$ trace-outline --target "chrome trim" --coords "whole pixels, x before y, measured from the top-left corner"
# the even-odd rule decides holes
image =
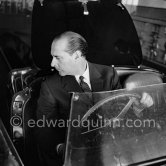
[[[17,85],[18,87],[17,83],[18,84],[17,82],[20,78],[20,83],[21,87],[20,91],[21,90],[25,89],[24,80],[23,81],[23,76],[29,72],[32,71],[32,68],[28,67],[28,68],[15,69],[11,70],[12,71],[8,74],[10,74],[12,89],[14,94],[18,92],[19,91]]]

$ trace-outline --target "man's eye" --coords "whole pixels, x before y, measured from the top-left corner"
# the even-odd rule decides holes
[[[61,58],[59,57],[54,57],[58,60]]]

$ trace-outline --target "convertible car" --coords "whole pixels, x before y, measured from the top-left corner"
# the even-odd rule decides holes
[[[11,141],[7,142],[2,139],[5,145],[5,155],[9,162],[1,162],[8,166],[10,162],[14,166],[27,166],[40,165],[38,146],[34,136],[34,127],[31,126],[32,122],[36,122],[36,110],[41,84],[46,76],[54,74],[55,71],[50,68],[50,63],[51,59],[50,52],[50,47],[53,37],[65,31],[69,30],[77,32],[84,35],[89,44],[89,51],[88,60],[95,63],[99,63],[112,66],[116,69],[123,89],[91,94],[73,93],[71,100],[72,106],[70,112],[69,124],[65,143],[64,156],[59,156],[64,158],[64,166],[115,166],[138,165],[142,166],[151,165],[162,166],[166,165],[166,125],[165,121],[166,115],[166,75],[158,70],[142,65],[142,54],[139,39],[134,25],[130,16],[125,7],[120,0],[103,0],[99,1],[91,0],[88,1],[84,0],[35,0],[32,16],[32,37],[31,50],[27,49],[24,43],[16,46],[10,43],[4,46],[4,38],[0,45],[0,66],[2,72],[1,76],[1,80],[7,80],[5,72],[9,72],[9,77],[8,82],[4,81],[0,84],[2,89],[1,98],[1,106],[7,106],[1,117],[9,134]],[[24,55],[31,51],[35,66],[27,60],[19,59],[19,65],[17,64],[18,60],[13,61],[9,59],[13,52],[17,53],[16,58],[21,55],[17,51],[23,49]],[[149,93],[153,100],[153,106],[146,108],[139,103],[141,94],[145,92]],[[94,104],[90,106],[88,100],[93,97]],[[136,107],[134,105],[135,101],[140,104]],[[81,110],[77,115],[77,109]],[[3,131],[1,135],[8,133]],[[4,102],[4,98],[9,100]],[[75,125],[74,120],[78,120]],[[5,91],[7,87],[9,91]],[[20,42],[13,42],[18,44]],[[21,63],[22,61],[27,63]]]
[[[95,164],[96,166],[139,165],[163,165],[166,161],[165,155],[166,151],[165,142],[166,144],[165,131],[165,120],[166,96],[165,85],[166,78],[164,74],[154,69],[142,67],[129,67],[115,67],[118,73],[123,89],[107,92],[97,93],[93,93],[94,105],[89,108],[91,109],[85,109],[85,105],[88,105],[89,95],[90,94],[74,93],[71,101],[72,105],[70,116],[70,121],[76,120],[76,117],[80,117],[79,121],[80,123],[86,120],[95,122],[97,117],[100,122],[100,126],[95,127],[91,124],[75,127],[71,123],[68,128],[68,132],[66,140],[65,161],[65,166],[85,166]],[[45,76],[55,73],[51,70],[38,70],[30,68],[25,68],[21,69],[16,69],[11,71],[10,75],[13,94],[11,108],[11,120],[10,118],[12,136],[12,140],[25,165],[39,165],[37,142],[35,141],[33,133],[34,127],[28,126],[32,121],[36,122],[36,109],[41,83]],[[133,107],[134,100],[140,100],[141,93],[148,92],[153,97],[154,105],[150,108],[144,108],[141,106],[134,110]],[[114,126],[109,127],[114,121],[123,122],[121,127],[119,123]],[[149,120],[149,126],[142,126],[145,124],[144,120]],[[130,119],[130,126],[124,126]],[[108,120],[106,125],[104,123],[106,118]],[[80,110],[79,115],[77,113],[76,109]]]

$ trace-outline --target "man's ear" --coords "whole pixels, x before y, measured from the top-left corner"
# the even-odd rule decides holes
[[[80,58],[82,54],[81,51],[77,50],[78,51],[75,51],[74,55],[75,53],[75,58],[76,60]]]

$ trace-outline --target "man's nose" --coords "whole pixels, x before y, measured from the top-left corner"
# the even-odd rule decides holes
[[[57,66],[57,63],[55,59],[53,58],[51,62],[51,67],[53,67]]]

